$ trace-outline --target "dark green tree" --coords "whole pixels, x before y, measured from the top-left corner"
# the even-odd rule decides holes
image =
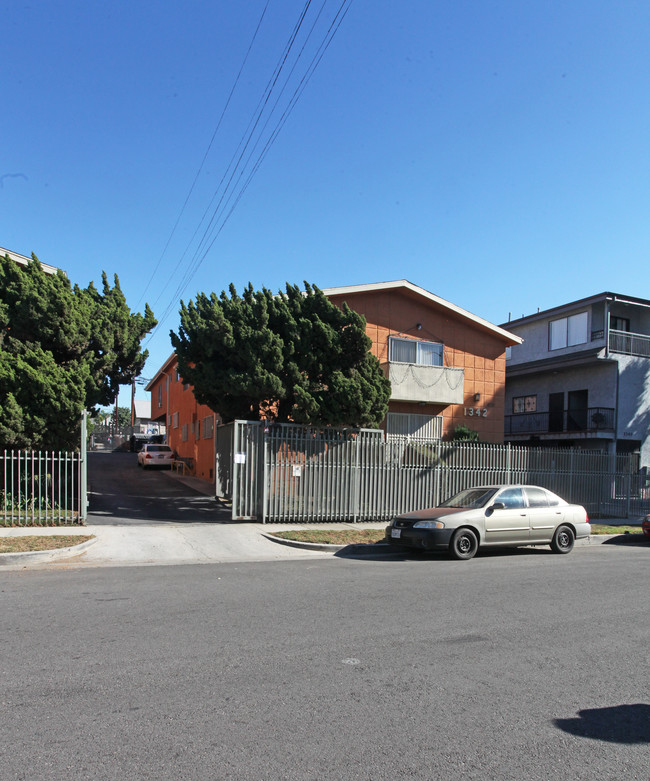
[[[147,357],[140,349],[140,342],[156,323],[151,310],[146,305],[144,315],[130,313],[116,276],[114,287],[110,286],[104,273],[102,294],[91,284],[86,290],[72,284],[63,272],[46,275],[36,258],[24,268],[6,256],[0,258],[0,448],[67,449],[78,445],[78,427],[82,411],[111,403],[119,387],[139,374]]]
[[[264,418],[324,425],[378,426],[386,414],[391,387],[376,358],[369,353],[371,343],[365,332],[365,319],[345,305],[337,308],[317,287],[305,283],[305,290],[287,284],[285,292],[274,295],[267,288],[255,292],[250,284],[240,297],[233,285],[219,296],[200,294],[187,305],[181,303],[179,332],[170,334],[183,379],[193,385],[197,399],[219,413],[224,420]]]

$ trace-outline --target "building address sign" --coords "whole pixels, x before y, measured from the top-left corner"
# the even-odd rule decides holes
[[[469,407],[471,408],[464,407],[464,417],[488,417],[488,412],[487,408],[475,408]]]

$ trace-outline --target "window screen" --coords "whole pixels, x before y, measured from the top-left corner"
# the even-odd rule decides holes
[[[444,348],[441,343],[391,337],[389,341],[389,361],[425,365],[434,365],[439,366],[443,365],[443,354]]]

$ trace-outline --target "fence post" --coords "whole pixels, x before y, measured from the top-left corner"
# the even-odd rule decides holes
[[[511,444],[509,441],[507,444],[506,460],[507,478],[507,483],[509,486],[512,482],[511,465]]]
[[[632,464],[632,455],[628,455],[627,486],[626,516],[626,520],[630,518],[631,491]]]
[[[259,443],[259,447],[261,462],[261,472],[262,486],[261,497],[262,505],[261,509],[262,523],[266,525],[269,492],[268,487],[268,470],[267,465],[268,455],[267,450],[270,450],[267,425],[263,422],[260,428],[261,443]]]
[[[87,518],[87,424],[87,413],[84,409],[82,413],[81,424],[80,461],[80,472],[79,479],[80,483],[79,492],[79,519],[81,524],[85,525]]]
[[[355,466],[354,493],[353,522],[356,523],[359,521],[360,507],[360,494],[361,478],[360,455],[359,449],[360,445],[360,434],[359,434],[354,438],[355,448]]]

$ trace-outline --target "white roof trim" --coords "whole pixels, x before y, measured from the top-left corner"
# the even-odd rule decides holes
[[[473,314],[442,298],[406,280],[392,281],[323,289],[322,291],[327,297],[358,293],[373,292],[389,290],[407,289],[435,304],[465,319],[472,321],[477,325],[515,344],[522,344],[522,338]]]
[[[7,255],[12,260],[22,265],[26,266],[32,259],[20,254],[12,252],[4,248],[0,247],[0,255]],[[56,274],[59,269],[56,267],[46,264],[39,260],[39,262],[43,270],[46,274],[52,275]]]
[[[171,368],[176,360],[176,354],[174,351],[163,364],[156,372],[153,377],[144,388],[145,391],[150,391],[154,385],[160,377],[165,376],[170,377],[169,372],[164,370]]]

